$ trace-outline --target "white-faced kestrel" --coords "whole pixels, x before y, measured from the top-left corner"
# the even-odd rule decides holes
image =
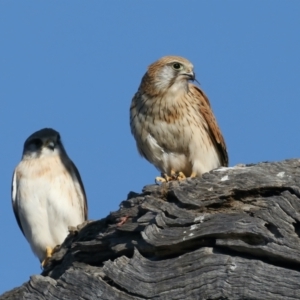
[[[55,249],[63,242],[68,234],[68,226],[76,226],[84,222],[87,218],[87,200],[83,184],[79,173],[76,167],[67,154],[61,141],[60,134],[56,131],[49,128],[45,128],[34,133],[28,137],[24,144],[22,159],[14,171],[12,183],[12,200],[13,210],[20,229],[29,243],[33,252],[39,259],[43,267],[47,264]]]
[[[151,64],[143,77],[139,88],[132,101],[130,109],[130,121],[131,131],[135,139],[139,153],[161,171],[161,177],[157,177],[156,181],[162,182],[176,179],[180,180],[189,177],[200,176],[204,173],[221,166],[228,166],[228,156],[224,139],[218,125],[207,97],[199,87],[189,82],[195,80],[195,75],[192,63],[183,57],[173,56],[166,56]]]

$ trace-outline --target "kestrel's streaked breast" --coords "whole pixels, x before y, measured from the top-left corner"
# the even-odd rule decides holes
[[[139,153],[159,169],[167,180],[181,173],[183,177],[198,176],[215,168],[228,165],[228,157],[225,142],[212,111],[208,98],[200,88],[188,82],[195,79],[192,63],[184,58],[175,56],[166,56],[149,66],[148,70],[142,79],[140,86],[132,101],[130,111],[130,121],[131,131],[135,138]]]

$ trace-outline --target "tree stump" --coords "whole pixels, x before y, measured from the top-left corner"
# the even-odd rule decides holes
[[[54,254],[49,264],[41,275],[32,276],[29,282],[2,295],[0,299],[56,299],[120,299],[124,300],[143,299],[211,299],[281,299],[300,299],[300,159],[278,162],[217,169],[198,178],[158,185],[146,186],[141,194],[129,193],[127,200],[121,203],[119,211],[112,213],[104,219],[90,222],[72,230],[58,252]]]

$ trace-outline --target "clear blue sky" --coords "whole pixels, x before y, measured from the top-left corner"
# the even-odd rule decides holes
[[[300,157],[300,16],[300,1],[278,1],[274,0],[256,1],[165,1],[16,1],[1,0],[0,5],[0,121],[1,148],[0,191],[1,207],[0,214],[1,244],[0,293],[19,285],[28,280],[30,275],[40,273],[39,261],[34,256],[17,225],[11,208],[10,189],[12,172],[20,159],[24,141],[33,132],[45,127],[52,127],[61,133],[67,152],[79,169],[87,192],[90,219],[104,218],[110,211],[115,211],[131,190],[139,192],[144,185],[151,184],[158,173],[151,164],[139,157],[129,127],[129,108],[131,100],[148,65],[162,56],[173,54],[187,57],[194,65],[198,80],[210,99],[213,109],[226,140],[230,158],[230,165]]]

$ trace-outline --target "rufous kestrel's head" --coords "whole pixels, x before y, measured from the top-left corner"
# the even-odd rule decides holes
[[[193,64],[188,60],[182,57],[178,56],[165,56],[153,63],[148,67],[148,70],[144,76],[141,85],[144,90],[150,94],[164,93],[167,89],[173,88],[177,89],[182,88],[187,89],[188,85],[188,81],[195,80],[195,76]]]

